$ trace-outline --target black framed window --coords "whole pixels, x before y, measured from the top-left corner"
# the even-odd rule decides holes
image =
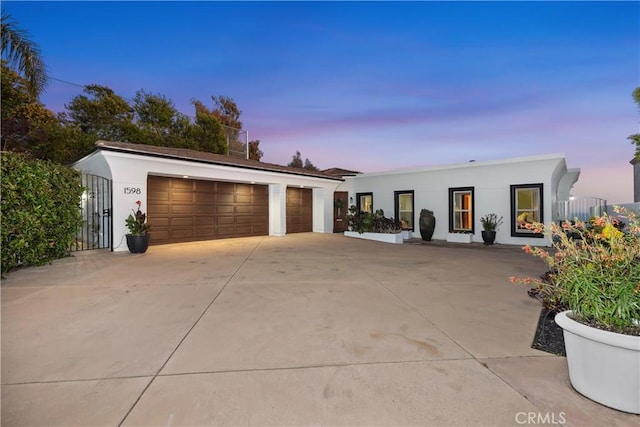
[[[539,223],[544,223],[543,210],[543,184],[533,184],[511,185],[511,194],[510,198],[511,204],[511,235],[515,237],[543,237],[543,235],[527,228],[525,224]]]
[[[402,225],[402,229],[413,231],[414,229],[414,220],[415,216],[414,207],[414,190],[407,190],[405,191],[394,191],[395,217]]]
[[[456,188],[449,188],[449,232],[455,232],[474,233],[474,187],[460,187]]]
[[[373,213],[373,195],[372,191],[367,193],[357,193],[356,198],[358,211],[363,212]]]

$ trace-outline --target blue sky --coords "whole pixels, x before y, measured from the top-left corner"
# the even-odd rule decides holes
[[[633,171],[629,163],[635,150],[625,137],[638,131],[639,115],[630,93],[640,84],[640,2],[117,2],[5,2],[1,4],[39,44],[52,77],[81,85],[97,83],[109,86],[122,96],[132,98],[139,89],[168,96],[182,112],[193,116],[192,98],[211,105],[210,95],[232,97],[243,112],[241,118],[252,139],[260,139],[265,161],[286,165],[297,149],[320,168],[339,167],[369,172],[412,167],[558,153],[566,154],[568,166],[583,169],[573,195],[605,197],[610,203],[632,202]],[[53,80],[41,100],[56,112],[82,89]]]

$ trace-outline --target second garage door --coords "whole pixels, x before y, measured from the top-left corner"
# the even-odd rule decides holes
[[[151,225],[151,244],[161,244],[238,237],[268,235],[269,229],[268,196],[268,186],[262,185],[148,176],[148,220]]]
[[[287,187],[286,204],[286,233],[313,232],[313,227],[312,223],[313,217],[312,200],[312,189],[299,188]]]

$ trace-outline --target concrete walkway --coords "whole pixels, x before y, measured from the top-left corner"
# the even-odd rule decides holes
[[[418,244],[393,245],[312,233],[281,237],[252,238],[151,247],[145,255],[89,251],[42,267],[13,272],[2,283],[2,426],[69,426],[112,425],[141,426],[216,425],[297,426],[320,425],[345,426],[481,426],[547,424],[624,426],[637,423],[640,418],[598,405],[574,392],[568,381],[565,359],[530,349],[541,306],[527,296],[527,288],[509,283],[509,275],[540,275],[545,269],[541,262],[513,247],[472,245]]]

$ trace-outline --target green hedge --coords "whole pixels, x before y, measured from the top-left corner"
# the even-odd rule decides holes
[[[1,207],[0,211],[1,231],[1,269],[3,273],[15,268],[42,265],[56,259],[67,256],[81,222],[79,206],[83,190],[81,186],[80,173],[68,167],[50,162],[30,159],[20,154],[7,152],[1,154]]]

